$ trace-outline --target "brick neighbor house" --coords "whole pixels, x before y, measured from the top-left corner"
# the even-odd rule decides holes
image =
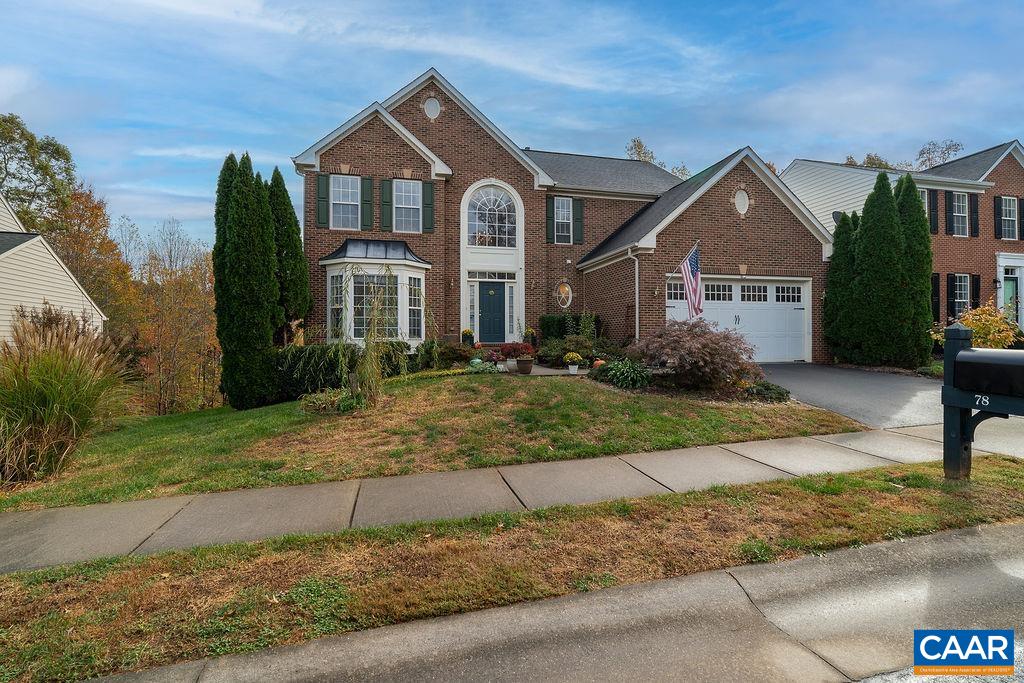
[[[640,337],[687,313],[679,265],[699,239],[705,293],[704,316],[728,327],[737,327],[756,345],[758,361],[827,361],[821,330],[821,297],[832,235],[749,147],[738,150],[684,182],[653,164],[633,160],[533,150],[519,147],[433,68],[384,101],[375,102],[294,158],[296,171],[304,177],[304,249],[309,262],[314,308],[306,323],[331,338],[361,339],[365,333],[369,293],[376,290],[392,315],[387,335],[415,344],[432,335],[456,340],[466,327],[483,343],[515,341],[545,313],[588,310],[602,318],[607,335],[618,341]]]
[[[932,313],[934,322],[942,322],[991,299],[1018,325],[1024,324],[1024,313],[1021,309],[1019,290],[1024,273],[1024,234],[1019,215],[1024,205],[1024,147],[1015,140],[922,171],[911,173],[921,193],[930,220],[934,258],[932,281]],[[829,231],[833,230],[839,212],[861,211],[877,177],[878,169],[797,158],[780,176]],[[894,184],[902,172],[895,171],[889,174]]]

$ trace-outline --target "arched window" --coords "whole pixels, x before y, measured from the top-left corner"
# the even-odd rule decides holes
[[[515,247],[517,226],[515,203],[509,193],[499,187],[487,186],[474,191],[468,205],[468,245],[473,246]]]

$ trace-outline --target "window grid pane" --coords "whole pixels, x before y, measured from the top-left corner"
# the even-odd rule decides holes
[[[954,285],[954,300],[955,307],[954,316],[958,317],[963,313],[968,310],[970,299],[970,276],[966,274],[956,274]]]
[[[572,203],[571,198],[563,197],[554,198],[555,244],[571,244],[571,238]]]
[[[705,284],[705,299],[709,301],[733,301],[733,285],[729,284]]]
[[[360,339],[364,338],[368,327],[375,297],[379,299],[379,309],[378,332],[382,338],[398,338],[398,315],[397,276],[379,275],[354,275],[353,280],[353,310],[354,337]]]
[[[516,211],[511,195],[497,187],[485,187],[476,191],[469,202],[468,213],[468,242],[469,246],[516,247]]]
[[[359,230],[360,180],[357,176],[331,175],[331,228]]]
[[[967,193],[953,193],[953,226],[955,235],[964,236],[968,236],[968,219],[967,214],[968,206]]]
[[[1002,197],[1002,204],[1001,218],[1002,236],[1005,239],[1017,239],[1018,209],[1018,201],[1016,197]]]
[[[476,305],[477,283],[471,282],[469,285],[469,328],[474,334],[474,339],[476,332]]]
[[[329,279],[329,306],[330,310],[329,325],[329,337],[336,339],[342,337],[344,332],[344,293],[343,276],[339,274],[335,275],[331,275]]]
[[[508,334],[515,334],[514,297],[514,285],[506,285],[507,293],[508,326]]]
[[[421,226],[422,186],[420,181],[394,180],[393,185],[394,212],[395,220],[395,232],[421,232]]]
[[[468,279],[473,280],[504,281],[514,281],[516,278],[515,273],[510,272],[492,271],[468,271]]]
[[[777,286],[776,289],[775,301],[779,303],[800,303],[802,300],[802,288],[799,286]]]
[[[422,279],[417,277],[409,277],[408,283],[408,312],[409,338],[414,339],[423,339],[423,322]]]
[[[666,291],[668,300],[673,301],[682,301],[686,299],[685,294],[685,285],[681,282],[668,282]]]
[[[926,216],[929,214],[928,197],[928,190],[924,189],[920,189],[919,192],[921,199],[923,203]]]
[[[768,285],[741,285],[741,302],[768,302]]]

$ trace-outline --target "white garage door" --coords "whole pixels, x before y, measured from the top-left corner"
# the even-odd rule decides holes
[[[704,293],[703,318],[716,323],[720,329],[737,329],[755,349],[755,361],[762,362],[810,361],[809,352],[810,323],[807,308],[810,297],[810,284],[804,281],[758,280],[751,279],[733,280],[718,280],[709,277],[703,281]],[[668,320],[685,320],[689,318],[681,280],[669,280],[666,289],[666,314]]]

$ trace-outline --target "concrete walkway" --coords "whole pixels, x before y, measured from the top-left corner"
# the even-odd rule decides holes
[[[941,445],[927,438],[885,431],[874,431],[807,438],[801,437],[616,456],[285,487],[264,488],[57,509],[0,513],[0,572],[10,572],[123,554],[140,554],[240,541],[251,541],[295,533],[315,533],[546,507],[695,490],[718,484],[746,483],[824,472],[854,471],[898,462],[907,463],[941,459]]]
[[[1024,604],[1019,598],[1024,577],[1024,524],[969,529],[840,551],[778,564],[752,565],[453,616],[423,620],[247,654],[199,661],[122,676],[117,680],[213,683],[219,681],[503,681],[542,680],[848,681],[909,667],[913,660],[913,629],[922,628],[1024,628]]]

